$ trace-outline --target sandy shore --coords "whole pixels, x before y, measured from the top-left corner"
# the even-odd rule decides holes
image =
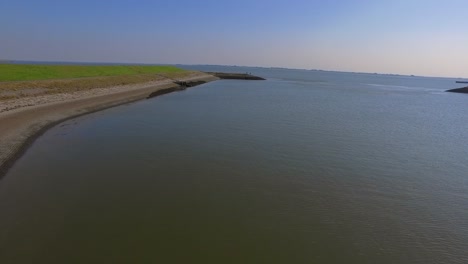
[[[78,92],[46,95],[16,99],[12,100],[0,101],[0,179],[13,164],[23,153],[32,142],[49,128],[65,120],[82,115],[115,106],[147,98],[150,94],[160,90],[177,87],[170,78],[160,80],[137,84],[117,86],[108,88],[99,88]],[[191,73],[189,76],[179,79],[179,81],[211,81],[219,79],[211,75],[199,72],[200,73]]]

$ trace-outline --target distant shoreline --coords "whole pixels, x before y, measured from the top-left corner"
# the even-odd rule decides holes
[[[0,180],[13,165],[24,153],[35,140],[50,128],[64,121],[84,115],[147,98],[151,95],[156,96],[170,92],[184,89],[191,86],[185,84],[193,82],[199,84],[220,79],[210,74],[199,72],[188,72],[185,77],[181,77],[176,80],[186,85],[185,87],[175,83],[173,79],[167,78],[143,83],[94,89],[69,93],[44,95],[35,97],[14,99],[4,101],[0,101],[0,122],[2,125],[0,128]]]

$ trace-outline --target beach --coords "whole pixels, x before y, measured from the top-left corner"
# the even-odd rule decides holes
[[[0,177],[4,175],[14,162],[27,148],[36,138],[49,128],[65,120],[119,105],[147,98],[150,94],[167,89],[176,88],[180,86],[174,83],[174,79],[168,78],[161,78],[156,80],[143,83],[124,85],[120,85],[104,88],[98,88],[81,91],[71,92],[25,97],[0,101]],[[219,79],[212,75],[200,72],[188,72],[183,76],[176,80],[183,82],[196,82],[200,81],[207,82]]]

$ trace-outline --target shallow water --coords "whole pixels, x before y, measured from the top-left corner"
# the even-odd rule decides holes
[[[249,72],[270,78],[266,81],[217,81],[179,92],[106,110],[62,123],[41,136],[0,182],[0,263],[468,263],[468,137],[466,133],[468,96],[442,92],[457,85],[451,79],[273,69],[227,67],[198,67],[204,70]]]

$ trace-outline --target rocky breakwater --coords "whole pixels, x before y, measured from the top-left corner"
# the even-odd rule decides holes
[[[446,92],[461,93],[468,93],[468,86],[466,87],[459,88],[447,90]]]
[[[176,85],[165,89],[160,89],[156,91],[151,93],[147,98],[148,99],[162,95],[178,91],[182,91],[190,87],[192,87],[206,83],[206,81],[200,81],[178,81],[172,82]]]
[[[264,78],[257,76],[252,75],[248,73],[231,73],[213,72],[206,72],[206,73],[214,76],[220,79],[227,79],[246,80],[265,80]]]

